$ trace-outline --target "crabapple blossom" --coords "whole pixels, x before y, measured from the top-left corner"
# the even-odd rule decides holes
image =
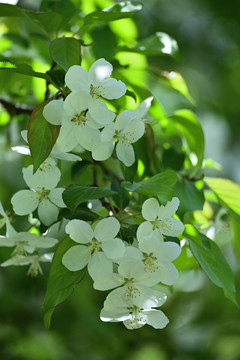
[[[145,220],[138,228],[137,233],[138,240],[142,240],[147,236],[154,236],[158,238],[163,242],[163,235],[170,236],[177,236],[184,231],[184,225],[178,220],[172,217],[176,211],[179,205],[179,199],[175,197],[165,205],[160,206],[158,200],[154,198],[150,198],[143,203],[142,210],[142,215]]]
[[[144,133],[145,127],[143,121],[134,118],[133,111],[127,110],[119,114],[114,123],[108,125],[102,130],[101,134],[92,151],[92,155],[95,160],[105,160],[110,157],[113,151],[115,143],[115,140],[118,140],[116,147],[116,153],[119,160],[123,162],[126,166],[130,166],[135,162],[135,157],[134,150],[132,144],[142,137]]]
[[[107,61],[102,58],[94,62],[90,68],[89,73],[82,67],[78,65],[74,65],[70,67],[66,74],[65,79],[66,84],[71,91],[83,91],[88,93],[95,99],[100,97],[111,100],[112,99],[118,99],[126,93],[126,85],[121,81],[113,78],[109,79],[113,69],[112,65]]]
[[[15,213],[19,215],[26,215],[31,213],[38,208],[38,213],[40,221],[45,225],[49,225],[58,219],[58,207],[66,207],[62,199],[62,194],[65,188],[55,188],[60,179],[61,174],[59,169],[55,165],[55,163],[52,159],[48,158],[33,175],[33,166],[31,165],[23,169],[23,176],[26,183],[32,190],[21,190],[14,194],[11,200]]]
[[[71,239],[80,244],[72,247],[64,254],[62,261],[65,267],[72,271],[78,271],[88,265],[88,271],[91,277],[94,279],[106,273],[112,273],[112,261],[117,257],[123,256],[125,249],[125,247],[122,241],[116,237],[119,231],[120,227],[118,220],[112,217],[110,217],[99,221],[96,225],[94,229],[86,222],[81,220],[71,220],[66,227],[66,231],[70,236]]]
[[[137,306],[132,303],[130,298],[122,291],[122,288],[118,288],[111,292],[107,297],[104,303],[104,306],[100,313],[100,317],[102,321],[111,322],[123,321],[123,324],[129,329],[136,329],[148,324],[156,328],[160,329],[165,327],[169,321],[162,311],[158,310],[152,308],[161,306],[166,300],[166,294],[156,291],[155,303],[143,301],[141,305]]]

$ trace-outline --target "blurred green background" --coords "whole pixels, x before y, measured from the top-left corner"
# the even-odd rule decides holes
[[[56,309],[50,330],[44,329],[40,309],[46,286],[46,275],[33,279],[25,276],[27,269],[18,267],[0,269],[0,360],[7,360],[119,360],[240,360],[240,310],[224,297],[221,290],[212,284],[201,271],[194,269],[182,272],[173,290],[167,288],[168,300],[162,309],[170,319],[170,323],[165,330],[155,330],[147,326],[136,331],[127,331],[121,323],[102,323],[98,317],[106,294],[94,291],[90,279],[86,278],[76,289],[72,297]],[[110,59],[118,41],[126,44],[143,39],[156,32],[165,32],[177,40],[181,55],[176,59],[168,57],[135,55],[123,52],[115,56],[115,63],[133,62],[137,59],[136,71],[140,71],[135,86],[145,82],[143,69],[147,65],[159,73],[158,83],[152,75],[147,78],[149,87],[162,106],[166,115],[174,109],[182,107],[194,108],[203,126],[206,140],[206,157],[211,157],[222,165],[221,175],[240,183],[239,151],[240,128],[239,124],[240,106],[240,26],[239,22],[240,2],[232,0],[227,2],[211,0],[145,0],[143,9],[131,19],[112,22],[109,26],[100,25],[90,31],[84,40],[89,43],[95,42],[91,49],[84,48],[86,60],[103,56]],[[31,160],[13,152],[11,146],[20,144],[20,131],[26,128],[28,114],[13,115],[11,121],[4,109],[0,107],[0,193],[3,204],[9,208],[11,194],[24,186],[21,173],[21,167]],[[42,35],[29,37],[30,24],[26,25],[22,19],[2,18],[0,25],[0,50],[2,56],[21,59],[30,63],[36,71],[49,71],[50,58],[47,44]],[[6,74],[2,71],[0,75],[0,97],[33,108],[44,99],[45,81],[18,74]],[[165,73],[180,72],[185,80],[196,106],[180,97],[166,85]],[[68,27],[67,35],[80,29],[79,16],[107,6],[114,2],[99,0],[77,1],[72,1],[80,14]],[[237,268],[229,241],[222,248],[232,267]],[[21,1],[17,2],[22,7],[35,10],[39,9],[39,1]],[[1,249],[0,260],[5,259],[8,252]],[[44,268],[45,275],[49,269],[47,264]],[[14,226],[18,227],[17,220]]]

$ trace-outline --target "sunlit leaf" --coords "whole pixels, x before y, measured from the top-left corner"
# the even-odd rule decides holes
[[[47,100],[36,107],[31,115],[30,120],[28,124],[28,141],[31,154],[33,161],[33,168],[35,172],[45,159],[49,156],[59,134],[60,127],[51,124],[44,118],[42,114],[44,107],[48,102]]]
[[[190,225],[186,225],[184,234],[190,241],[190,248],[194,256],[206,274],[213,283],[217,286],[223,288],[225,296],[237,305],[238,305],[236,297],[236,291],[233,274],[231,269],[229,265],[225,259],[216,243],[211,240],[207,237],[199,232],[194,226]]]
[[[54,255],[49,274],[47,284],[47,288],[43,304],[42,305],[42,312],[45,326],[48,328],[50,327],[52,314],[56,306],[66,300],[73,292],[75,287],[83,278],[85,274],[85,269],[78,271],[73,272],[68,270],[62,263],[62,258],[66,251],[73,246],[77,244],[68,237],[67,237],[61,241],[56,250]]]
[[[229,214],[238,221],[240,222],[240,186],[230,180],[221,178],[206,178],[205,181],[207,184],[213,191],[217,196],[223,207],[225,207]]]
[[[85,24],[92,23],[103,23],[130,17],[134,15],[134,14],[142,9],[142,5],[140,2],[124,1],[117,4],[111,6],[102,10],[98,10],[93,12],[89,14],[84,18],[84,22]]]

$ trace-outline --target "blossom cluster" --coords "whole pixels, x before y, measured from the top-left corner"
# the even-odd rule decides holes
[[[10,258],[2,263],[3,267],[13,265],[30,265],[28,274],[35,276],[42,273],[40,262],[51,262],[54,253],[45,252],[57,245],[59,232],[51,237],[52,226],[59,221],[59,210],[66,207],[62,196],[64,188],[58,185],[61,180],[61,172],[53,158],[69,161],[81,161],[80,156],[69,153],[80,145],[85,151],[90,151],[94,160],[103,161],[109,158],[115,149],[117,158],[127,166],[131,166],[136,161],[132,144],[143,136],[145,129],[145,116],[151,104],[152,97],[146,99],[134,110],[125,110],[117,115],[107,107],[107,101],[119,98],[125,94],[127,89],[122,81],[111,78],[112,65],[104,59],[99,59],[91,67],[89,72],[77,65],[70,67],[66,74],[65,81],[69,91],[65,99],[50,100],[44,108],[43,115],[49,123],[60,126],[60,132],[49,158],[44,161],[34,174],[33,165],[23,168],[23,178],[28,188],[19,191],[14,194],[11,201],[15,214],[22,216],[30,215],[37,219],[37,227],[31,226],[27,231],[18,233],[11,224],[9,219],[0,202],[0,227],[6,225],[6,236],[0,236],[0,246],[13,247]],[[112,290],[107,296],[100,316],[103,321],[122,321],[128,329],[135,329],[147,324],[159,329],[164,328],[169,320],[159,308],[166,300],[166,295],[154,287],[159,283],[172,286],[178,278],[178,272],[172,261],[178,257],[181,250],[180,246],[169,238],[178,236],[183,232],[184,226],[174,215],[179,205],[179,199],[175,197],[165,205],[160,205],[157,198],[146,199],[142,207],[142,215],[143,221],[138,227],[132,243],[127,242],[122,235],[122,228],[127,225],[109,211],[107,216],[91,223],[79,219],[63,220],[66,225],[64,235],[69,236],[76,244],[66,251],[62,259],[63,265],[70,271],[78,271],[86,267],[96,290],[103,291]],[[13,148],[21,153],[30,154],[28,146]],[[47,230],[42,236],[39,231],[40,222]],[[21,135],[27,141],[26,132]]]
[[[142,215],[145,220],[138,228],[136,236],[136,242],[130,245],[118,237],[120,228],[120,222],[115,217],[108,217],[98,222],[91,227],[87,222],[80,220],[71,220],[66,227],[66,231],[77,244],[69,249],[64,255],[62,261],[65,267],[72,271],[78,271],[87,266],[88,272],[94,282],[94,289],[104,291],[113,289],[106,298],[101,314],[101,320],[106,321],[122,321],[128,329],[135,329],[147,324],[159,329],[164,328],[169,321],[162,311],[156,309],[166,301],[166,295],[152,287],[160,282],[167,285],[173,285],[178,277],[178,272],[172,262],[179,256],[181,249],[179,245],[172,241],[164,242],[164,236],[177,236],[183,232],[184,228],[183,224],[173,216],[179,205],[179,200],[174,198],[164,206],[160,206],[157,199],[152,198],[143,202]]]
[[[66,152],[71,152],[78,144],[84,149],[91,152],[93,159],[99,161],[103,161],[109,158],[112,154],[116,143],[116,154],[119,160],[123,162],[126,166],[131,166],[135,160],[134,150],[132,144],[143,136],[145,129],[144,118],[151,103],[152,97],[148,98],[142,102],[136,110],[125,110],[116,117],[114,112],[109,110],[103,99],[110,100],[117,99],[121,97],[125,94],[127,89],[125,84],[121,81],[112,78],[108,79],[112,72],[112,65],[104,59],[99,59],[93,64],[88,72],[82,67],[78,65],[72,66],[66,74],[65,80],[66,84],[71,91],[69,95],[64,100],[60,99],[49,102],[44,109],[43,114],[47,121],[55,125],[61,125],[60,133],[56,144],[61,151]]]

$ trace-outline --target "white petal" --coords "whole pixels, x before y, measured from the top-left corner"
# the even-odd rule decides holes
[[[121,140],[117,143],[116,148],[116,152],[118,159],[124,163],[127,167],[131,166],[134,162],[135,161],[135,157],[134,150],[131,144],[121,142]]]
[[[15,246],[16,245],[14,240],[11,238],[6,237],[2,236],[0,236],[0,246],[11,247]]]
[[[155,250],[154,254],[156,254],[156,257],[171,261],[175,260],[180,254],[181,252],[181,248],[177,243],[173,242],[161,242],[163,243],[159,243]]]
[[[165,315],[161,310],[157,310],[154,309],[146,311],[146,310],[142,311],[142,313],[146,315],[147,319],[147,324],[155,328],[156,329],[161,329],[166,327],[166,326],[169,322],[168,318]]]
[[[61,175],[61,173],[57,166],[54,165],[46,160],[34,174],[33,173],[33,165],[28,166],[27,168],[23,168],[23,176],[26,183],[29,187],[34,189],[36,190],[40,188],[44,188],[50,190],[51,190],[56,187],[56,186],[60,179]]]
[[[123,241],[120,239],[116,238],[111,240],[105,241],[102,244],[102,249],[107,257],[111,259],[115,259],[123,256],[125,251],[125,247]]]
[[[79,114],[87,109],[88,109],[89,105],[91,101],[91,97],[89,93],[79,91],[75,91],[75,92],[70,93],[66,98],[64,102],[64,109],[69,116],[73,116],[72,117],[77,114]]]
[[[105,79],[106,79],[111,75],[113,68],[111,64],[109,62],[102,58],[101,58],[94,62],[90,68],[89,73],[89,80],[92,85],[97,85]]]
[[[158,307],[160,306],[166,301],[167,297],[164,293],[158,291],[150,288],[146,286],[136,286],[136,287],[138,291],[138,296],[135,296],[132,300],[133,304],[140,308],[149,309],[153,307]]]
[[[143,119],[143,118],[146,114],[148,110],[151,105],[151,103],[153,99],[153,97],[150,97],[146,99],[141,103],[140,104],[136,110],[134,110],[134,114],[136,119]]]
[[[59,207],[66,207],[65,203],[64,203],[62,198],[62,194],[65,189],[63,188],[56,188],[52,190],[51,190],[48,197],[49,197],[49,200]]]
[[[127,246],[126,248],[125,246],[124,256],[116,258],[115,257],[115,262],[119,264],[126,261],[133,260],[137,260],[141,261],[143,259],[143,255],[141,251],[137,248],[133,246]]]
[[[113,270],[113,265],[112,261],[105,256],[103,252],[94,252],[92,255],[88,265],[88,270],[89,274],[93,280],[96,280],[97,278],[107,274],[112,274]]]
[[[131,110],[125,110],[118,115],[116,119],[115,126],[116,130],[120,131],[125,129],[128,125],[129,123],[133,118],[133,111]]]
[[[71,151],[77,144],[76,131],[76,127],[74,124],[74,122],[68,121],[64,121],[60,130],[60,131],[56,144],[61,151],[66,152]]]
[[[64,106],[63,105],[64,103],[62,99],[58,99],[60,100],[53,100],[46,105],[43,110],[43,115],[48,122],[54,125],[61,125],[63,120],[68,117],[64,110]]]
[[[116,218],[112,217],[108,217],[98,222],[94,230],[94,235],[99,241],[103,242],[107,240],[115,238],[118,233],[120,229],[120,225],[118,220]]]
[[[18,233],[13,239],[20,242],[23,241],[27,241],[28,245],[35,248],[50,248],[57,244],[58,242],[59,241],[55,239],[50,237],[38,236],[38,235],[25,232],[20,232],[22,233]]]
[[[122,277],[117,274],[113,273],[111,274],[107,274],[100,277],[99,277],[95,280],[93,285],[94,289],[103,291],[112,289],[119,286],[123,284],[124,280]]]
[[[115,128],[114,124],[110,124],[106,126],[105,126],[101,133],[101,141],[106,142],[113,141],[113,138],[115,134]]]
[[[177,236],[183,232],[184,231],[184,227],[183,223],[178,220],[174,218],[169,218],[162,220],[159,225],[158,228],[162,233],[163,234],[169,236]]]
[[[137,230],[137,237],[138,241],[144,240],[146,238],[144,237],[149,237],[153,235],[153,226],[150,222],[146,221],[141,224],[140,225]]]
[[[111,310],[105,310],[104,307],[101,311],[100,316],[101,320],[105,322],[113,322],[124,321],[130,318],[131,316],[128,309],[124,308],[116,309],[109,311]]]
[[[112,123],[115,117],[115,113],[109,110],[106,104],[101,100],[97,99],[93,99],[89,108],[90,115],[91,115],[96,122],[102,125],[106,125]]]
[[[144,264],[140,261],[136,260],[130,260],[132,261],[127,261],[120,264],[118,270],[119,274],[124,278],[131,279],[137,279],[143,275],[145,276],[144,268]]]
[[[178,208],[179,204],[180,203],[178,198],[177,197],[173,197],[171,201],[167,202],[168,203],[164,206],[162,205],[159,209],[158,218],[162,220],[170,217],[174,215]]]
[[[147,200],[143,203],[142,210],[142,214],[144,218],[145,219],[149,221],[153,221],[157,218],[160,206],[159,205],[158,201],[154,198],[151,198]]]
[[[158,239],[157,237],[153,236],[148,236],[150,237],[145,236],[145,237],[140,239],[139,242],[139,249],[143,252],[147,254],[155,253],[154,254],[154,256],[158,256],[155,254],[159,254],[156,251],[156,249],[159,249],[159,245],[161,244]]]
[[[112,100],[113,99],[117,99],[121,97],[125,94],[127,89],[125,84],[122,81],[111,78],[111,79],[104,80],[101,84],[101,89],[102,97],[106,99]]]
[[[54,158],[62,160],[71,161],[71,162],[80,161],[83,159],[78,155],[73,154],[64,152],[58,149],[58,145],[56,144],[55,144],[52,150],[51,155]]]
[[[134,143],[135,142],[143,136],[145,130],[145,126],[143,122],[138,120],[133,120],[127,125],[126,129],[124,129],[123,133],[130,143]]]
[[[66,74],[65,78],[65,82],[69,89],[72,91],[80,90],[84,91],[89,92],[90,88],[90,84],[88,78],[88,72],[80,66],[78,65],[74,65],[69,68],[69,69]]]
[[[112,154],[114,147],[114,141],[106,142],[104,142],[100,140],[98,140],[94,147],[92,151],[92,155],[93,159],[99,161],[103,161],[109,158]]]
[[[63,255],[62,262],[65,267],[71,271],[77,271],[83,269],[88,263],[91,257],[91,251],[89,247],[82,245],[77,245],[72,247]]]
[[[51,224],[57,220],[59,211],[57,206],[55,205],[46,198],[43,198],[40,202],[38,208],[38,212],[39,218],[42,223],[47,226]]]
[[[30,190],[21,190],[14,194],[11,200],[13,207],[14,212],[19,215],[26,215],[32,213],[37,207],[39,203],[38,195],[34,192]]]
[[[161,261],[158,261],[158,265],[159,267],[155,274],[158,274],[159,281],[167,285],[173,285],[176,281],[177,280],[179,275],[178,271],[174,265],[170,262],[168,261],[164,261],[162,258]]]
[[[78,127],[77,131],[76,132],[76,136],[79,144],[85,149],[89,151],[92,151],[96,142],[100,136],[100,131],[97,129],[92,128],[85,124],[84,126]]]
[[[70,223],[67,224],[65,229],[67,234],[69,234],[70,238],[75,241],[79,243],[85,244],[89,243],[93,239],[94,233],[90,225],[86,222],[81,220],[75,219],[68,222]]]

